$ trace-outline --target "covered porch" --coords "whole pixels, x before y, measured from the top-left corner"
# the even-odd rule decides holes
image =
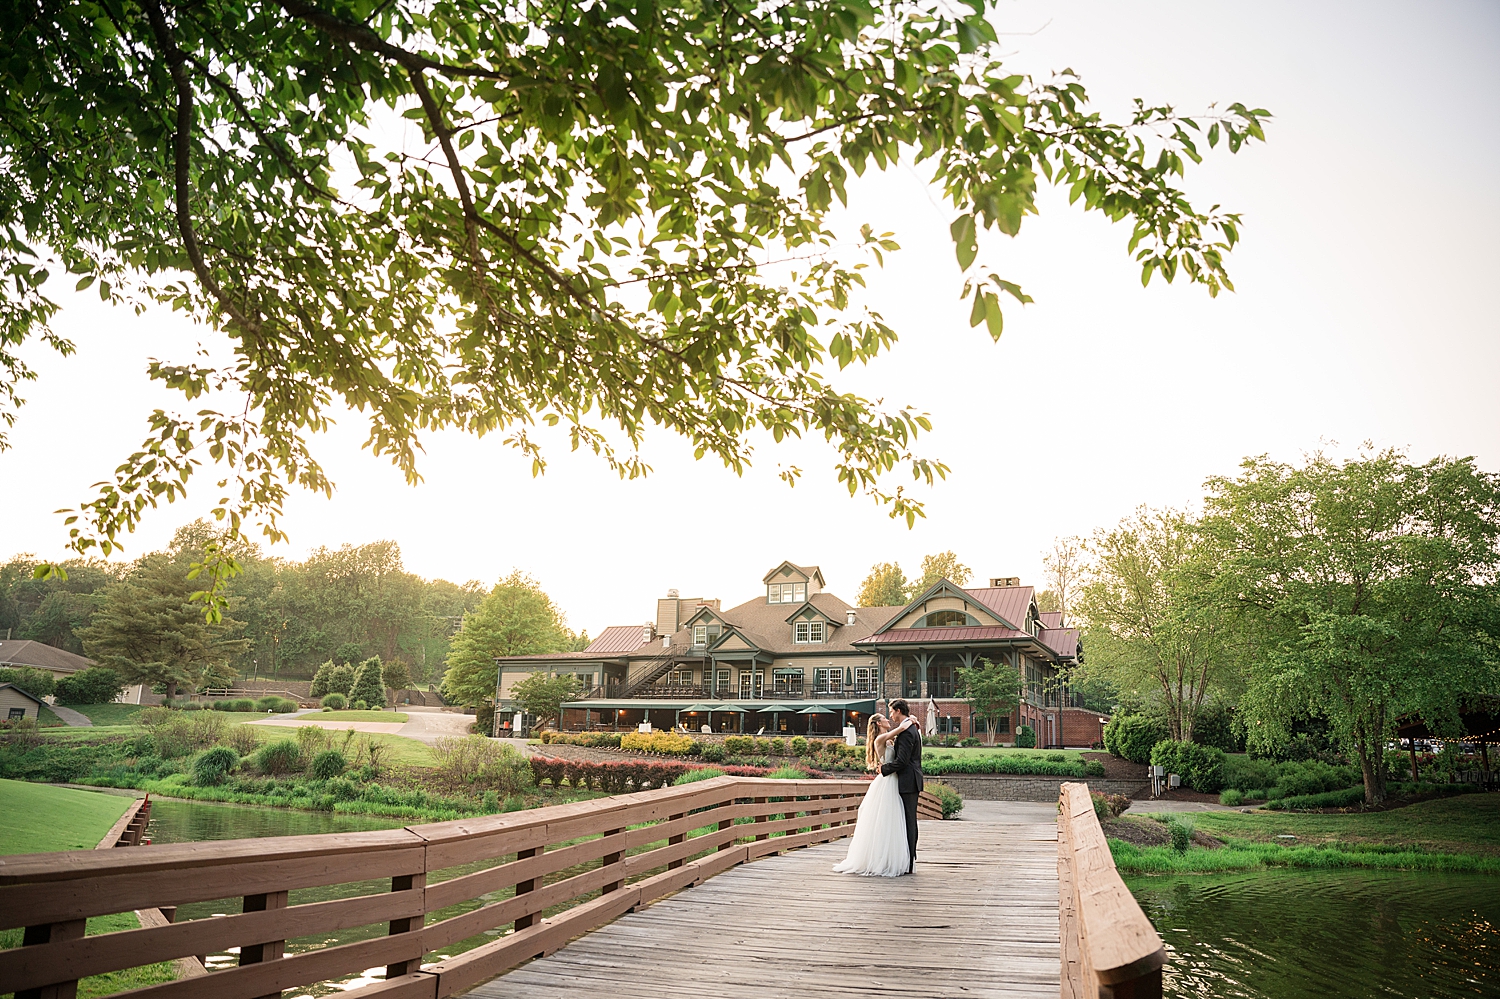
[[[846,723],[862,729],[876,705],[875,698],[849,699],[820,698],[815,702],[800,701],[783,703],[764,699],[705,700],[623,699],[593,699],[571,702],[565,706],[562,719],[564,731],[631,731],[647,720],[655,730],[670,730],[680,726],[693,734],[701,734],[705,725],[712,734],[758,734],[788,736],[840,737]]]

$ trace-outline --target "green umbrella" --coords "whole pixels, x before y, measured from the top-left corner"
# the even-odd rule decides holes
[[[786,713],[795,712],[797,709],[793,706],[777,703],[757,708],[760,713],[773,713],[773,728],[779,731],[779,713]]]
[[[800,710],[798,713],[806,715],[829,714],[835,714],[836,712],[823,706],[814,704]],[[809,734],[812,734],[812,723],[809,719]]]
[[[680,713],[684,713],[689,714],[711,712],[715,710],[721,710],[710,705],[702,704],[694,704],[680,709]]]

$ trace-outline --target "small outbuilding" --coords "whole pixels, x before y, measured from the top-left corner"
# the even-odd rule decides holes
[[[29,693],[11,683],[0,683],[0,720],[11,721],[26,718],[37,720],[43,702]]]

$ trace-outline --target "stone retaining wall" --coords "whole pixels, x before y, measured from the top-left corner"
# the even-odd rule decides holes
[[[1061,785],[1066,782],[1076,782],[1078,778],[996,774],[947,774],[927,777],[929,781],[939,781],[952,787],[965,799],[1003,801],[1058,801]],[[1132,798],[1149,794],[1150,782],[1090,778],[1086,782],[1092,791],[1125,795]]]

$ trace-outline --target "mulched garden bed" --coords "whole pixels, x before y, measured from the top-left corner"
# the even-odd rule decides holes
[[[1082,752],[1082,758],[1087,761],[1097,761],[1105,767],[1104,779],[1119,780],[1142,780],[1149,781],[1149,767],[1115,757],[1106,751]]]
[[[1106,837],[1120,840],[1139,847],[1171,846],[1171,835],[1167,825],[1151,819],[1123,816],[1103,823],[1102,828]],[[1203,831],[1195,831],[1192,838],[1192,844],[1209,849],[1220,849],[1226,844]]]

